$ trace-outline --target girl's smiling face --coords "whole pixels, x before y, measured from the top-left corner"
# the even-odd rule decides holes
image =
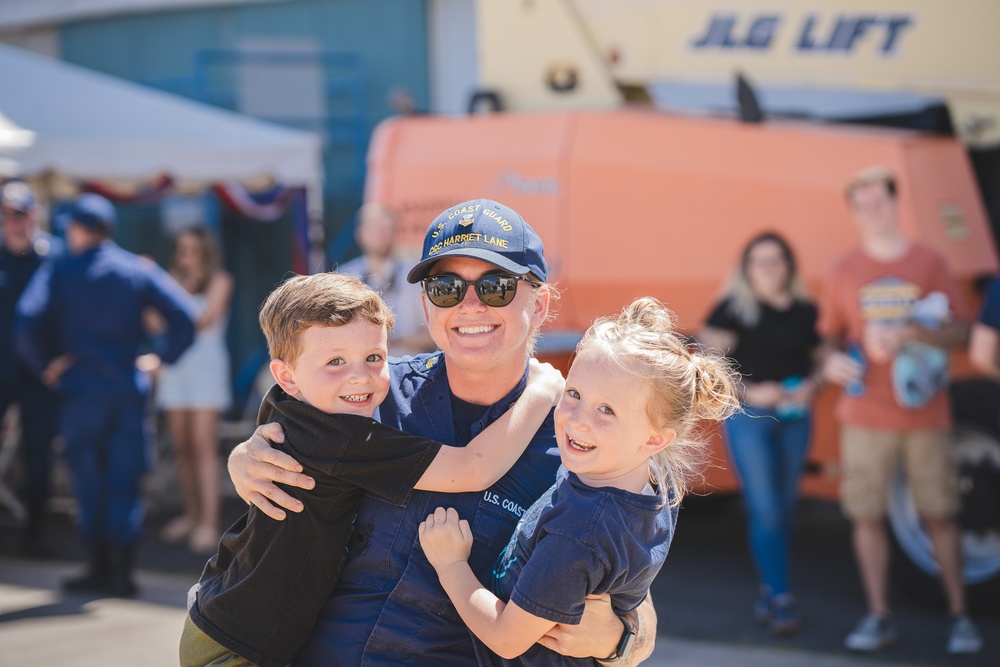
[[[634,490],[635,485],[648,479],[648,459],[672,440],[672,430],[661,434],[650,421],[647,412],[651,389],[644,381],[624,370],[600,350],[586,348],[579,352],[567,376],[565,391],[554,413],[557,440],[563,465],[591,486],[614,486]]]

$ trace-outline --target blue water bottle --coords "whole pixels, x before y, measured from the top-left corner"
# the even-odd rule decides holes
[[[809,406],[804,403],[781,403],[775,409],[776,415],[778,419],[785,420],[797,419],[806,416],[809,410]],[[785,377],[781,382],[782,389],[788,394],[798,389],[804,381],[804,378],[797,376]]]
[[[863,350],[859,344],[855,343],[848,347],[846,354],[860,364],[862,368],[862,373],[864,373],[867,367],[866,359]],[[845,385],[844,389],[847,395],[854,397],[860,396],[864,394],[865,388],[862,378]]]

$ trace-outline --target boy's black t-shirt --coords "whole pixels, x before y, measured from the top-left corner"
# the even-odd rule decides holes
[[[350,415],[328,415],[288,395],[276,385],[264,396],[257,423],[278,422],[284,429],[286,442],[274,446],[294,457],[317,483],[312,491],[282,485],[283,490],[300,500],[305,508],[299,513],[287,512],[285,521],[275,521],[254,506],[222,536],[217,554],[209,560],[201,577],[197,599],[189,612],[193,622],[211,638],[242,657],[266,667],[287,665],[311,634],[313,625],[330,595],[342,569],[362,495],[367,491],[402,504],[440,450],[440,443],[407,434],[365,417]]]

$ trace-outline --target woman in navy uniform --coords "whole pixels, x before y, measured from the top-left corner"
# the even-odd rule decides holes
[[[66,235],[70,255],[37,271],[19,304],[14,343],[43,382],[61,395],[59,430],[64,437],[78,509],[78,531],[89,553],[84,576],[64,582],[67,589],[105,592],[128,597],[137,591],[130,575],[143,517],[139,479],[148,466],[149,443],[144,414],[150,382],[146,373],[137,369],[136,360],[147,339],[142,316],[147,307],[159,311],[167,322],[167,332],[158,340],[160,360],[173,362],[193,340],[194,324],[188,299],[182,288],[153,262],[121,249],[111,239],[117,213],[110,201],[93,193],[77,197],[69,214]]]
[[[391,391],[378,410],[381,422],[411,433],[461,447],[504,413],[523,391],[534,340],[547,317],[553,289],[544,283],[549,275],[540,238],[518,213],[495,201],[478,199],[453,206],[441,213],[426,232],[422,260],[407,274],[410,283],[422,283],[428,331],[442,351],[390,360]],[[475,540],[470,563],[479,577],[487,575],[526,509],[553,484],[559,462],[551,415],[510,471],[485,493],[444,494],[414,491],[401,506],[366,493],[356,519],[353,538],[341,578],[295,664],[392,666],[413,663],[462,666],[476,663],[471,636],[442,589],[416,538],[419,525],[436,506],[451,506],[470,521]],[[579,626],[560,626],[540,643],[563,654],[608,657],[631,665],[651,653],[655,626],[651,603],[640,607],[639,638],[630,654],[632,628],[614,615],[606,601],[591,601]],[[237,446],[230,459],[230,472],[241,496],[275,519],[285,515],[269,501],[298,512],[302,504],[270,482],[274,481],[311,489],[311,481],[292,458],[270,448],[265,437],[279,434],[264,424],[250,441]]]

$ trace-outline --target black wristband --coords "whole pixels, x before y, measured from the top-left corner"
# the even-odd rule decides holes
[[[623,633],[614,653],[610,656],[600,661],[604,663],[614,663],[626,659],[631,654],[635,639],[635,634],[631,626],[620,618],[624,627]]]

